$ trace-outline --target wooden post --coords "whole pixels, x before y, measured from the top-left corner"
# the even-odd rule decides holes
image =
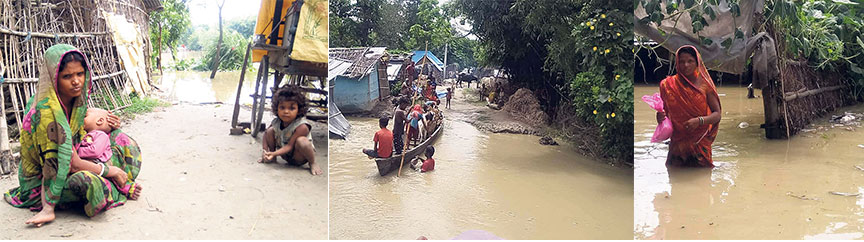
[[[240,79],[238,85],[233,112],[231,125],[232,129],[231,134],[236,135],[242,134],[242,130],[236,129],[238,124],[238,120],[240,104],[240,99],[242,87],[244,80],[250,54],[251,50],[251,42],[247,46],[246,52],[244,56],[244,60],[243,65],[241,70]]]
[[[445,47],[444,62],[444,69],[443,74],[441,78],[442,81],[447,78],[447,60],[449,43],[445,43]],[[470,83],[469,84],[470,86]]]
[[[213,58],[211,76],[210,74],[210,79],[214,79],[216,73],[218,69],[220,64],[221,50],[221,46],[223,42],[223,30],[222,17],[221,12],[222,14],[222,9],[225,3],[225,0],[223,0],[221,4],[218,5],[219,11],[219,16],[218,14],[219,22],[219,36],[216,47],[216,52]]]
[[[763,104],[765,123],[764,122],[765,136],[768,139],[782,139],[785,133],[779,121],[780,117],[779,112],[778,100],[781,98],[778,95],[779,91],[777,88],[776,80],[769,80],[766,86],[762,90],[762,94]]]

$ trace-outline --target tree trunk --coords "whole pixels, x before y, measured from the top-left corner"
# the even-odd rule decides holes
[[[156,56],[157,63],[157,67],[160,71],[160,75],[163,75],[162,61],[161,57],[162,37],[162,32],[163,28],[162,27],[162,23],[159,23],[158,30],[159,28],[159,37],[157,40],[157,58]]]
[[[212,71],[210,77],[210,79],[214,79],[220,63],[221,51],[221,46],[223,42],[223,28],[221,11],[225,1],[223,0],[222,4],[218,5],[219,9],[219,36],[216,47],[216,52],[214,55],[212,63]]]

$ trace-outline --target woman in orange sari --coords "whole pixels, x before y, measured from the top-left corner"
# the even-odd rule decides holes
[[[666,116],[672,121],[673,128],[666,165],[673,166],[713,167],[711,146],[715,139],[718,132],[718,125],[721,119],[721,107],[716,89],[710,76],[697,49],[689,44],[679,48],[676,54],[676,74],[668,77],[660,83],[660,93],[664,103],[665,112],[657,112],[657,119],[659,124]]]

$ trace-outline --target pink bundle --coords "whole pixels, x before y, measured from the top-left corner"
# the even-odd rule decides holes
[[[670,138],[672,134],[673,130],[671,120],[667,117],[657,126],[653,135],[650,142],[658,143]],[[652,95],[644,95],[642,98],[643,101],[647,103],[650,107],[659,112],[664,112],[664,105],[660,93],[656,93]]]

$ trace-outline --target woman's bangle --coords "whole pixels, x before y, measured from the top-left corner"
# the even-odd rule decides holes
[[[99,177],[100,176],[104,176],[105,166],[103,163],[99,163],[100,167]]]
[[[700,122],[700,126],[703,125],[704,125],[704,117],[702,116],[700,116],[698,117]]]

